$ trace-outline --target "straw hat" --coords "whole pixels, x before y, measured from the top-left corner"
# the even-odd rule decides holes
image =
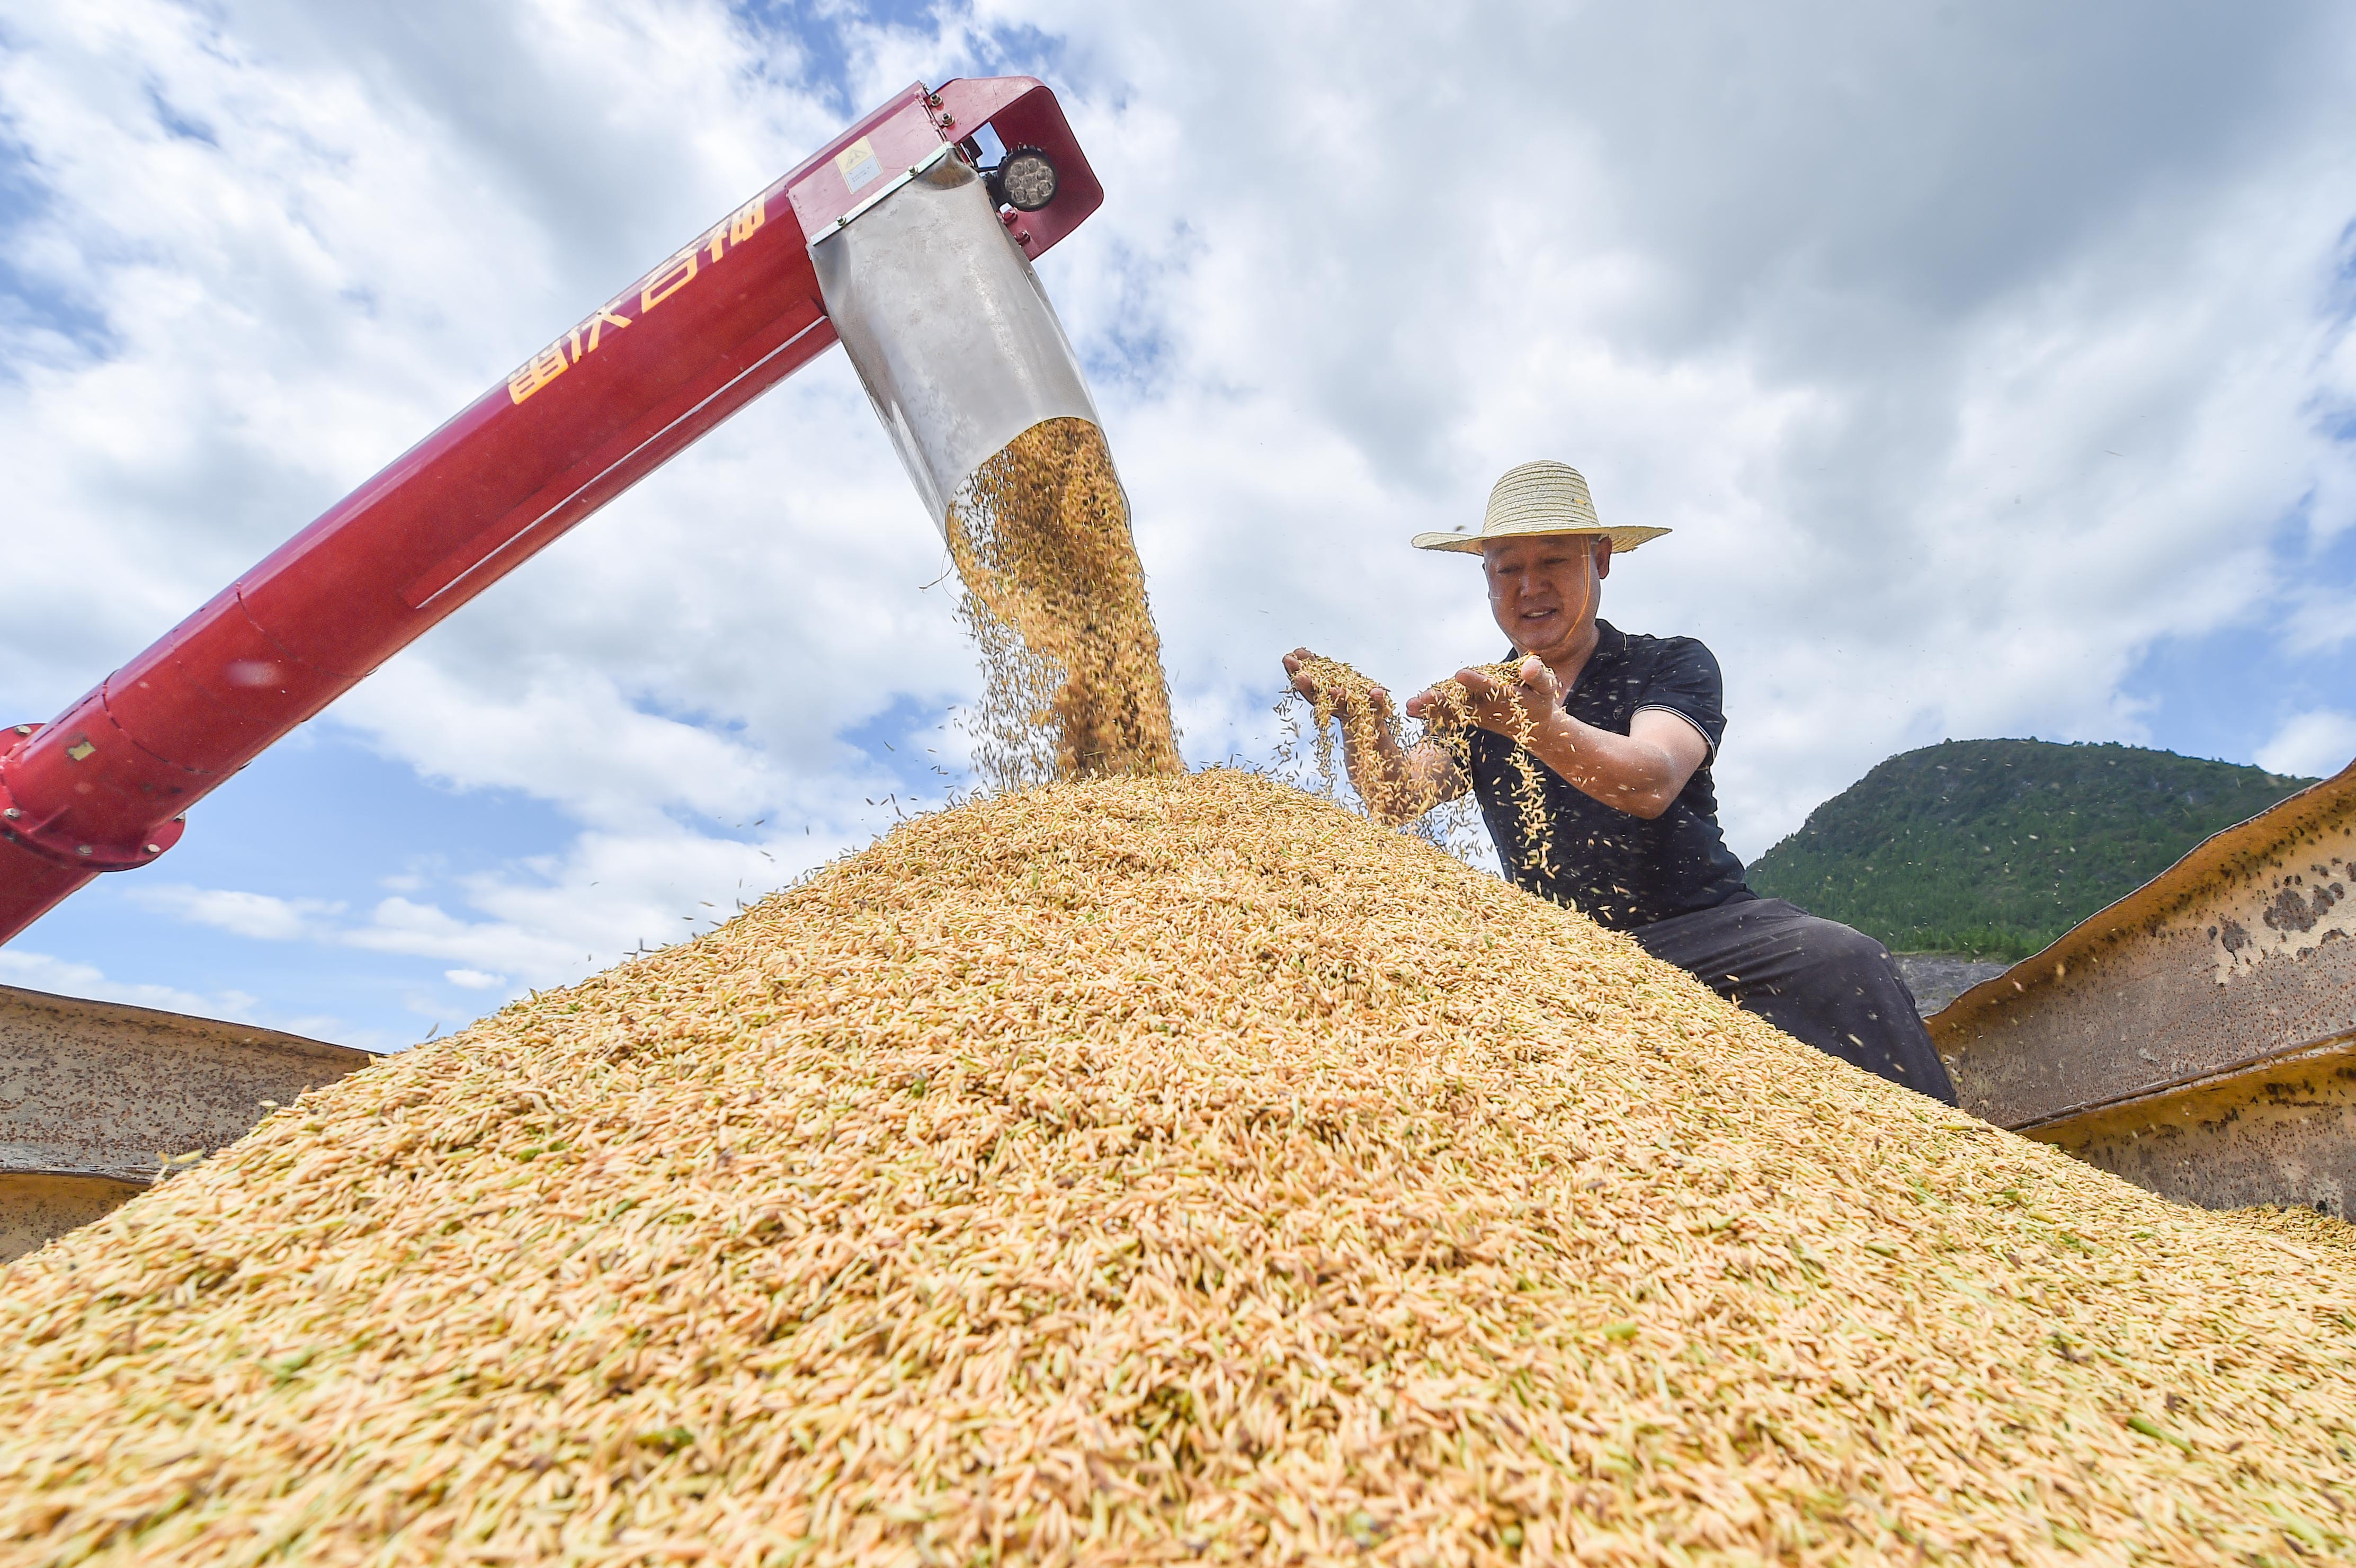
[[[1567,534],[1601,534],[1609,537],[1614,553],[1624,553],[1671,530],[1661,527],[1604,527],[1597,518],[1585,479],[1577,470],[1560,462],[1540,461],[1520,465],[1507,471],[1492,489],[1481,531],[1419,533],[1411,542],[1419,549],[1477,553],[1484,542],[1501,538]]]

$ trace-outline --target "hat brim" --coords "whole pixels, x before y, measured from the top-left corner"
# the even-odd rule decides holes
[[[1411,542],[1415,549],[1478,554],[1485,543],[1511,539],[1601,534],[1608,538],[1615,553],[1628,553],[1646,542],[1672,532],[1666,527],[1616,527],[1601,529],[1577,528],[1519,530],[1490,533],[1430,532],[1417,534]]]

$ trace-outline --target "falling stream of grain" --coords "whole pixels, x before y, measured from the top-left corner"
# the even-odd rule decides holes
[[[1102,432],[1089,421],[1062,417],[1033,426],[982,467],[950,508],[947,531],[966,593],[962,614],[983,656],[987,687],[974,724],[977,769],[993,786],[1014,789],[1052,779],[1182,772],[1160,650],[1124,497]]]

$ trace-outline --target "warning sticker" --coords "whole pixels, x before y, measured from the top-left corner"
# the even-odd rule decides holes
[[[862,137],[836,156],[834,161],[851,192],[855,193],[882,176],[882,167],[867,138]]]

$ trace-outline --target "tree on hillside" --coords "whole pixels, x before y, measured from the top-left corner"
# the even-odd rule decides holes
[[[2167,868],[2205,837],[2257,814],[2315,780],[2273,775],[2261,769],[2113,744],[2080,745],[1998,739],[1948,742],[1893,757],[1815,811],[1799,831],[1774,845],[1748,869],[1751,888],[1854,926],[1899,950],[1961,952],[2010,960],[2025,956]]]

